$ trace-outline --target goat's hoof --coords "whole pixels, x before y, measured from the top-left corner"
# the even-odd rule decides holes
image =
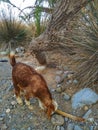
[[[18,104],[21,105],[23,105],[23,102],[21,98],[19,97],[16,99]]]

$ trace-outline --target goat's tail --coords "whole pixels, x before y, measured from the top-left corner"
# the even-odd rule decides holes
[[[16,63],[15,54],[12,50],[9,55],[10,63],[12,66],[13,67],[14,67]]]

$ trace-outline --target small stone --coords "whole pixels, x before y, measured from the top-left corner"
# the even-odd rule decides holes
[[[60,75],[64,72],[60,70],[56,71],[57,76],[58,75]]]
[[[74,126],[74,130],[83,130],[80,126],[76,125]]]
[[[1,97],[0,98],[0,103],[2,103],[2,101],[3,101]]]
[[[73,82],[75,84],[79,83],[78,82],[78,80],[74,79]]]
[[[90,123],[94,123],[94,118],[89,118],[86,120],[90,122]]]
[[[69,80],[66,82],[68,85],[72,83],[72,80]]]
[[[2,130],[7,130],[7,128],[8,128],[6,124],[2,124],[1,129]]]
[[[9,107],[6,111],[6,113],[9,113],[10,111]]]
[[[58,126],[57,125],[56,130],[61,130],[60,126]]]
[[[64,124],[64,118],[61,116],[56,114],[52,116],[51,121],[53,125],[60,126]]]
[[[95,126],[94,130],[98,130],[98,125],[96,126]]]
[[[70,100],[71,97],[67,94],[64,92],[63,91],[62,95],[66,101]]]
[[[62,91],[62,87],[57,87],[55,90],[56,92],[61,93]]]
[[[58,83],[59,84],[63,82],[64,80],[65,79],[61,76],[56,76],[55,80],[57,84]]]
[[[89,130],[89,126],[84,126],[84,130]]]
[[[60,130],[65,130],[65,129],[62,125]]]
[[[14,85],[10,85],[7,90],[7,92],[10,91],[12,91],[14,87],[12,86]]]
[[[12,101],[11,104],[12,105],[16,105],[17,104],[16,101]]]
[[[27,130],[32,130],[31,126],[30,128],[29,126]]]
[[[73,74],[68,74],[67,76],[70,80],[72,78]]]
[[[92,112],[92,110],[90,108],[85,114],[83,117],[84,119],[88,119],[89,117]]]
[[[84,106],[84,110],[87,111],[89,109],[88,106]]]
[[[90,126],[90,130],[94,130],[94,126]]]
[[[5,119],[2,117],[0,117],[0,121],[3,121]]]
[[[69,123],[66,130],[74,130],[74,124],[73,123]]]
[[[64,119],[66,123],[68,120],[69,119],[65,117]]]

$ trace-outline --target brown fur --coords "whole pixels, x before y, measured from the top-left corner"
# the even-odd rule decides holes
[[[55,107],[52,101],[52,97],[50,92],[47,86],[47,84],[45,80],[42,76],[42,75],[38,73],[31,67],[23,63],[17,62],[19,63],[16,63],[15,56],[14,54],[10,54],[9,59],[10,57],[10,64],[11,64],[13,68],[12,69],[12,74],[13,86],[14,84],[16,98],[20,97],[20,92],[24,92],[24,96],[27,101],[31,100],[30,99],[30,98],[35,97],[39,99],[44,106],[45,109],[48,117],[49,119],[51,115],[55,110]]]

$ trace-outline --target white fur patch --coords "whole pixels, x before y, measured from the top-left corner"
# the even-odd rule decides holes
[[[43,104],[38,98],[40,108],[43,110],[45,109]]]
[[[58,106],[57,102],[54,100],[52,100],[52,102],[55,108],[55,112],[57,110]]]

